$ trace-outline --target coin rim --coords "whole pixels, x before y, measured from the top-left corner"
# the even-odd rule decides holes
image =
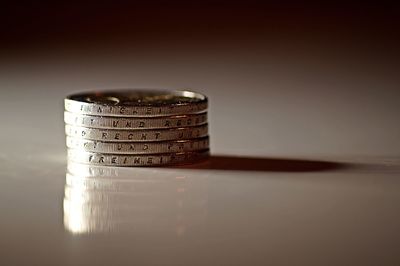
[[[113,129],[105,128],[95,128],[91,127],[74,125],[70,124],[65,124],[65,132],[66,136],[89,140],[108,142],[156,142],[170,141],[179,140],[184,140],[188,139],[191,140],[197,138],[204,137],[208,135],[209,127],[208,123],[192,126],[172,128],[165,128],[133,129],[129,129],[111,128]],[[101,136],[97,138],[93,137],[86,137],[92,133],[88,133],[84,136],[74,134],[70,134],[68,127],[71,131],[76,130],[80,131],[84,130],[96,132],[92,134],[97,134],[107,132],[108,134],[112,134],[119,133],[124,134],[128,133],[137,134],[161,132],[165,135],[170,134],[172,132],[176,132],[200,130],[204,130],[206,134],[190,138],[186,138],[154,139],[148,139],[144,140],[136,139],[128,139],[124,138],[116,139],[102,139]]]
[[[206,149],[202,150],[185,152],[171,153],[149,154],[141,154],[137,155],[131,154],[108,154],[96,152],[89,152],[68,148],[67,151],[68,157],[67,155],[69,161],[76,163],[91,165],[98,166],[121,167],[154,167],[175,166],[191,164],[201,162],[207,160],[210,156],[210,149]],[[171,162],[159,164],[155,164],[145,165],[141,164],[137,165],[129,164],[111,164],[106,163],[102,164],[90,162],[84,162],[79,160],[75,160],[70,156],[70,152],[74,152],[74,151],[79,153],[88,155],[93,154],[104,156],[112,156],[116,157],[120,156],[129,157],[138,157],[161,156],[168,156],[175,155],[177,156],[187,154],[196,154],[200,155],[192,159],[184,160],[177,162]]]
[[[175,140],[165,141],[141,142],[106,142],[104,141],[88,140],[74,137],[66,136],[66,145],[68,149],[73,149],[79,151],[98,153],[107,154],[130,155],[148,155],[152,154],[156,155],[161,154],[170,153],[191,152],[204,150],[209,149],[210,145],[210,139],[208,135],[203,137],[192,139]],[[184,143],[198,143],[197,145],[202,147],[200,148],[190,148],[189,150],[181,151],[165,151],[160,148],[166,148],[160,145],[167,145],[171,143],[175,144]],[[127,151],[126,149],[119,151],[115,149],[115,145],[152,145],[146,150],[141,150]],[[91,143],[95,143],[103,145],[110,148],[99,150],[88,150],[83,146],[85,142]],[[70,145],[70,141],[75,141],[80,142],[78,146]],[[202,142],[205,142],[204,148]]]
[[[208,112],[204,112],[192,114],[170,115],[166,116],[148,117],[127,117],[105,116],[99,116],[84,114],[69,112],[64,110],[64,123],[70,125],[85,127],[91,128],[106,129],[116,129],[131,130],[138,129],[136,130],[153,129],[165,129],[170,128],[168,129],[179,128],[183,126],[168,126],[160,127],[156,126],[132,127],[114,127],[95,125],[91,126],[81,123],[78,124],[73,122],[66,122],[66,115],[84,118],[82,117],[97,119],[99,122],[96,122],[96,124],[100,124],[101,119],[103,122],[110,119],[113,120],[122,120],[143,121],[149,120],[149,121],[153,120],[165,121],[169,119],[186,119],[190,117],[205,116],[205,120],[201,123],[195,124],[189,126],[185,125],[182,127],[192,127],[206,124],[208,120]]]

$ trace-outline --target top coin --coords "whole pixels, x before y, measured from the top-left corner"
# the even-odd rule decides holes
[[[72,113],[102,116],[137,117],[142,117],[161,116],[187,114],[192,114],[202,112],[206,110],[208,106],[208,101],[206,96],[199,93],[188,91],[174,91],[158,90],[136,89],[119,89],[121,90],[99,91],[87,92],[70,95],[65,98],[65,110]]]

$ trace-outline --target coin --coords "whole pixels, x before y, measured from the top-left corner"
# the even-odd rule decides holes
[[[170,153],[183,152],[200,150],[209,149],[209,140],[208,136],[189,140],[165,141],[161,142],[117,142],[119,143],[79,139],[80,138],[67,137],[66,140],[67,147],[70,148],[84,151],[91,152],[119,154],[147,154]]]
[[[173,91],[141,89],[123,89],[119,90],[115,90],[99,92],[86,92],[67,96],[64,102],[66,111],[73,113],[102,116],[134,117],[165,116],[185,114],[190,114],[202,112],[206,110],[208,105],[208,101],[206,96],[199,93],[188,91]]]
[[[171,116],[163,117],[133,118],[105,117],[85,115],[76,114],[68,112],[64,112],[64,120],[66,124],[77,126],[82,126],[92,128],[102,128],[111,129],[115,128],[124,129],[137,129],[160,128],[174,128],[194,126],[205,124],[207,123],[207,113],[191,114],[187,115]]]
[[[170,153],[160,154],[137,155],[115,154],[104,154],[100,153],[88,152],[83,151],[74,149],[68,149],[68,159],[74,162],[83,163],[87,163],[97,165],[120,166],[158,166],[167,165],[184,164],[196,162],[205,159],[209,156],[209,149],[205,150],[193,152]]]
[[[141,141],[145,142],[150,141],[161,141],[172,140],[189,139],[203,137],[208,134],[208,124],[197,126],[183,128],[165,129],[159,129],[139,130],[135,129],[131,130],[102,129],[91,128],[68,125],[68,123],[65,127],[66,136],[68,136],[85,139],[118,142]]]
[[[208,100],[206,96],[199,93],[188,91],[174,91],[143,89],[119,89],[117,90],[84,92],[67,96],[64,101],[65,110],[64,116],[66,139],[69,159],[77,163],[87,163],[100,166],[104,165],[125,166],[152,166],[174,164],[190,163],[209,156],[209,143],[207,117]]]

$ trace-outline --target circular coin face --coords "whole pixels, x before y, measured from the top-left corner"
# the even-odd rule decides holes
[[[94,91],[70,95],[65,100],[65,107],[66,111],[76,113],[93,115],[124,116],[155,116],[172,115],[196,113],[207,110],[208,101],[206,96],[199,93],[188,91],[173,91],[159,90],[137,89],[120,89],[114,90],[98,92]]]

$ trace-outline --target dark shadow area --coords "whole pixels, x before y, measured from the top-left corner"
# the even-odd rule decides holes
[[[208,160],[198,163],[190,165],[179,166],[179,168],[194,169],[216,170],[239,171],[250,171],[273,172],[308,172],[331,171],[347,169],[355,167],[354,165],[350,164],[326,161],[277,158],[249,157],[215,155],[211,155]]]

